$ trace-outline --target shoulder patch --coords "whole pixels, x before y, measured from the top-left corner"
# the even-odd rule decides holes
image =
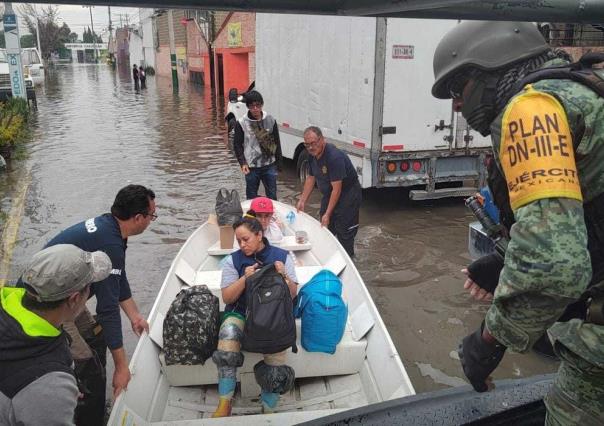
[[[582,201],[582,197],[575,160],[571,134],[565,111],[559,101],[551,95],[533,90],[530,86],[525,92],[515,97],[507,107],[503,117],[500,150],[500,160],[506,178],[512,209],[515,210],[530,202],[540,199],[558,197],[570,198]]]

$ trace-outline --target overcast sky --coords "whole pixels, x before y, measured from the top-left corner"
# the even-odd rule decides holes
[[[64,22],[69,26],[72,31],[78,33],[80,39],[82,39],[82,35],[85,29],[91,26],[90,11],[88,7],[83,7],[79,5],[59,5],[60,26]],[[123,25],[127,23],[136,25],[139,21],[139,8],[111,7],[112,24],[114,29],[120,26],[120,18]],[[94,29],[97,34],[101,34],[104,40],[107,40],[108,36],[107,30],[109,21],[108,6],[94,6],[92,9],[92,21],[94,25]],[[28,32],[23,25],[19,25],[21,34]],[[13,10],[19,11],[19,3],[13,3]],[[44,5],[38,5],[39,8]]]

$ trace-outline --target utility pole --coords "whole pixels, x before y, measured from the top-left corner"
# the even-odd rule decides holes
[[[23,71],[21,57],[20,41],[17,18],[13,10],[11,2],[6,2],[3,20],[7,56],[12,93],[13,97],[20,97],[27,100],[27,93],[25,83],[23,76]]]
[[[94,59],[95,63],[98,62],[97,59],[96,40],[96,35],[94,31],[93,19],[92,14],[92,8],[95,6],[89,6],[90,15],[91,25],[93,40]]]
[[[42,61],[44,61],[44,58],[41,45],[40,38],[40,34],[39,19],[40,18],[36,17],[36,29],[37,43],[37,47],[42,58]]]
[[[177,94],[179,89],[179,85],[177,71],[177,65],[176,56],[174,35],[173,16],[172,9],[168,9],[168,25],[169,35],[170,53],[172,76],[173,92]]]
[[[111,8],[112,7],[108,6],[108,22],[109,38],[111,41],[112,37],[112,28],[113,30],[112,23],[111,12]]]
[[[81,6],[84,8],[89,8],[90,14],[91,27],[92,31],[93,43],[93,50],[94,62],[97,63],[97,59],[96,40],[96,35],[94,32],[93,20],[92,13],[92,8],[95,6]]]
[[[112,65],[114,65],[114,55],[112,50],[113,48],[113,43],[112,26],[111,13],[111,9],[109,5],[108,7],[108,17],[109,21],[108,26],[109,33],[108,50],[109,59],[110,59]]]

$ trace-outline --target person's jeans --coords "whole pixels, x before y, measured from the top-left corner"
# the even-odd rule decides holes
[[[277,168],[275,163],[266,166],[254,168],[249,168],[250,172],[245,176],[246,184],[246,199],[250,200],[257,197],[260,183],[262,181],[266,195],[269,199],[277,200]]]

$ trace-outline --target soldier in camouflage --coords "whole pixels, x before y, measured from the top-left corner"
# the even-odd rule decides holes
[[[524,354],[546,330],[555,352],[561,362],[555,381],[545,400],[547,425],[604,424],[604,324],[601,313],[604,288],[604,226],[604,99],[586,85],[567,79],[543,79],[527,85],[517,84],[534,71],[568,63],[568,56],[550,48],[534,25],[528,22],[462,22],[444,37],[435,51],[434,62],[435,83],[431,91],[436,98],[452,99],[470,125],[484,135],[491,134],[498,178],[491,176],[489,181],[497,204],[505,216],[511,217],[510,240],[492,303],[482,324],[476,332],[464,338],[459,351],[463,369],[475,390],[483,392],[491,388],[490,375],[498,365],[507,349]],[[558,321],[569,305],[578,303],[583,305],[576,317],[563,322]]]

